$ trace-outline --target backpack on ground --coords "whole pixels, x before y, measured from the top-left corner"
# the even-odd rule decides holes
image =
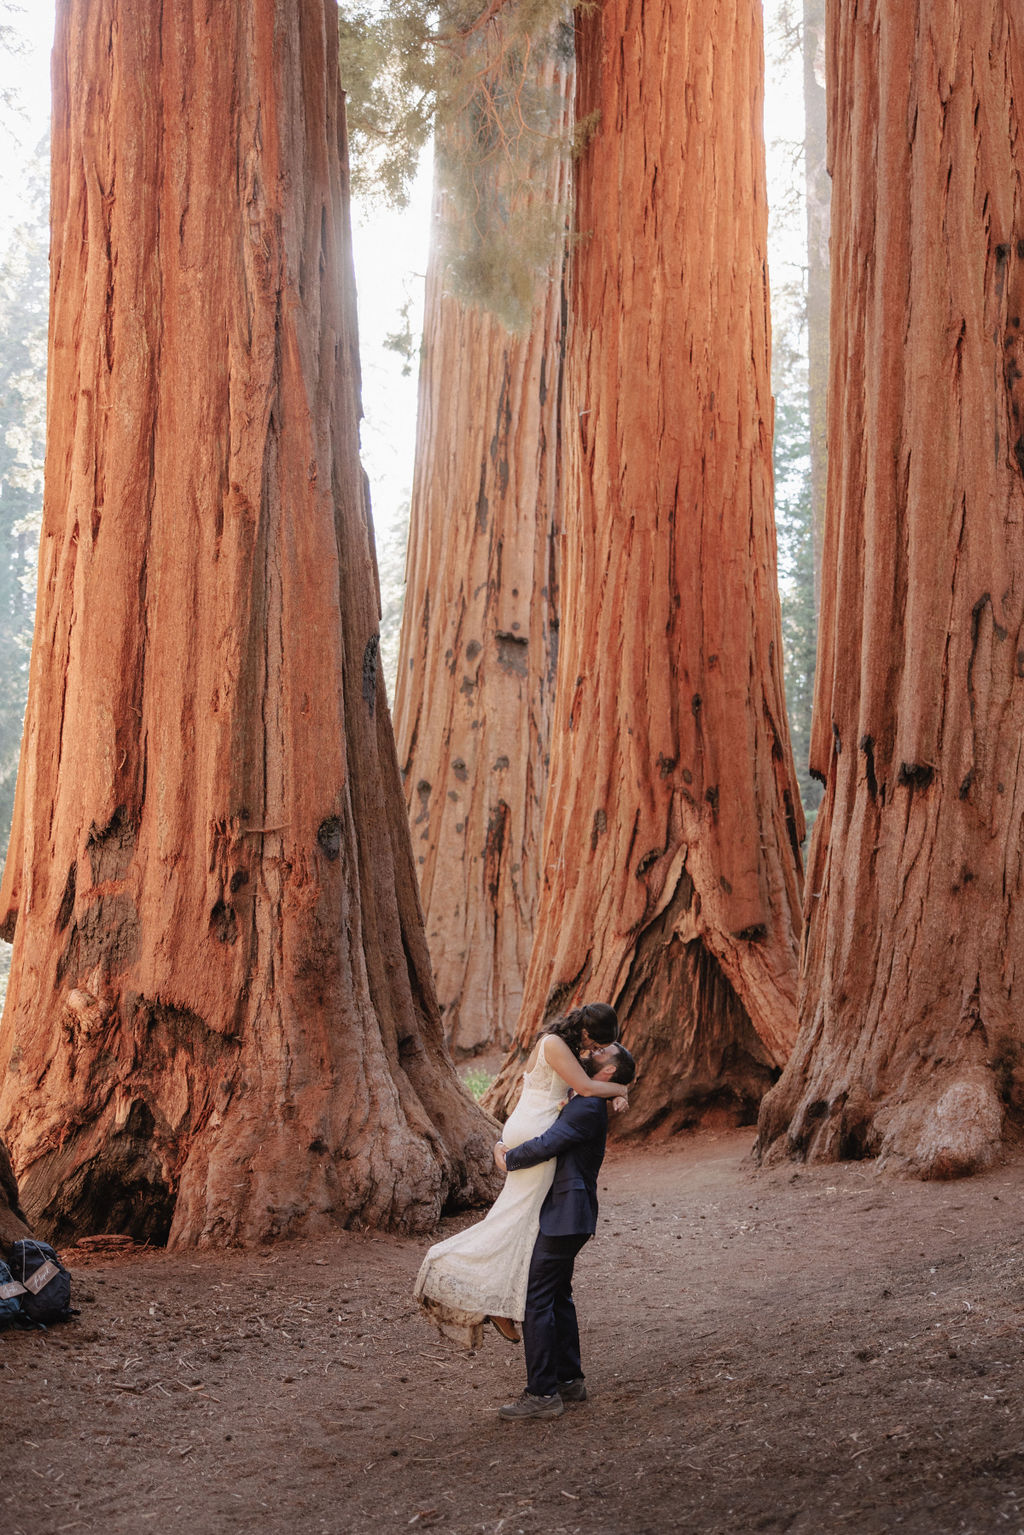
[[[15,1280],[7,1264],[0,1259],[0,1328],[18,1324],[23,1315],[21,1308],[21,1296],[25,1293],[25,1287]]]
[[[24,1288],[19,1297],[20,1309],[30,1321],[43,1324],[67,1320],[71,1314],[71,1276],[53,1248],[45,1243],[28,1239],[14,1242],[11,1251],[10,1271],[14,1282]]]

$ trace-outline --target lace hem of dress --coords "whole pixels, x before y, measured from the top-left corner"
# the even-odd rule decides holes
[[[455,1271],[447,1270],[428,1253],[421,1267],[413,1292],[414,1297],[433,1319],[434,1313],[457,1318],[462,1321],[467,1318],[486,1319],[492,1315],[504,1316],[522,1322],[525,1312],[526,1276],[539,1222],[535,1221],[525,1254],[516,1265],[522,1269],[521,1298],[513,1292],[502,1269],[487,1276],[474,1264],[467,1274],[461,1264]]]
[[[419,1295],[418,1301],[424,1315],[444,1337],[463,1346],[468,1351],[482,1346],[487,1317],[478,1313],[472,1313],[460,1310],[425,1295]]]

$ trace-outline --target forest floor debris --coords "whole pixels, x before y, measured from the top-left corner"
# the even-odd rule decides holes
[[[1024,1161],[1017,1157],[969,1182],[921,1184],[877,1174],[872,1164],[754,1169],[750,1131],[707,1133],[647,1150],[613,1147],[604,1166],[600,1231],[576,1264],[589,1402],[554,1421],[507,1425],[494,1414],[522,1389],[522,1352],[490,1332],[483,1348],[468,1357],[436,1338],[409,1298],[424,1240],[347,1233],[240,1253],[80,1248],[69,1255],[81,1318],[49,1332],[0,1333],[0,1524],[7,1535],[67,1532],[295,1535],[350,1535],[425,1530],[461,1535],[747,1534],[976,1535],[1024,1531],[1024,1400],[1021,1329],[1024,1318]]]

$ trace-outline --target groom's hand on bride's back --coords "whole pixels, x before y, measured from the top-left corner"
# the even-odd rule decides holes
[[[503,1142],[499,1140],[496,1144],[493,1151],[494,1160],[499,1170],[506,1172],[507,1170],[505,1157],[507,1149]]]

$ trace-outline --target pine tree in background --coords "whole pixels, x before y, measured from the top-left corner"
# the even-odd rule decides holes
[[[776,406],[774,429],[775,505],[786,699],[796,772],[809,835],[822,797],[822,785],[810,774],[809,755],[816,652],[818,595],[826,454],[824,419],[827,373],[829,183],[824,161],[824,93],[819,83],[824,0],[775,0],[768,6],[767,67],[778,99],[795,96],[798,80],[803,86],[803,135],[773,140],[769,157],[770,236],[773,346],[772,383]]]
[[[393,708],[395,696],[400,631],[406,588],[405,570],[409,528],[409,502],[404,501],[395,520],[378,539],[376,550],[381,603],[380,634],[380,654],[389,705]]]
[[[822,796],[822,785],[810,774],[809,759],[817,628],[815,600],[810,424],[804,293],[801,288],[791,286],[773,293],[773,386],[776,402],[774,449],[775,508],[786,699],[796,773],[809,833]]]
[[[17,22],[22,7],[11,0],[0,0],[0,51],[11,56],[20,56],[26,52],[27,45],[18,27]],[[20,112],[17,89],[11,86],[0,86],[0,111],[5,119]],[[5,120],[2,125],[5,136],[9,137],[8,124]],[[9,153],[10,143],[6,147]]]

